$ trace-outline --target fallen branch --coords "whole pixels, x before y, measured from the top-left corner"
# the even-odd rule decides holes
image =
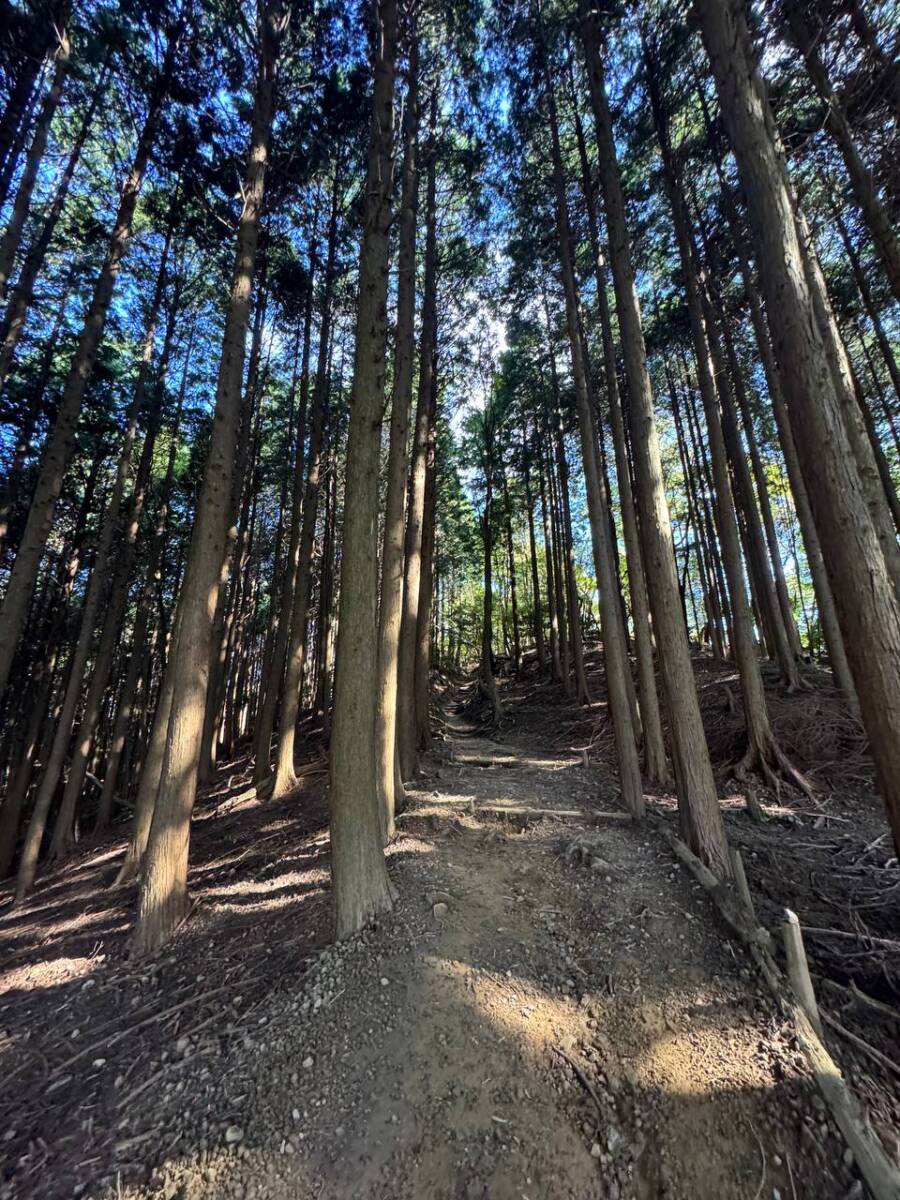
[[[900,941],[877,937],[865,933],[826,928],[822,928],[803,926],[803,933],[814,936],[832,936],[845,939],[867,942],[900,952]]]
[[[228,990],[227,984],[190,998],[153,1015],[127,1028],[93,1043],[55,1068],[51,1073],[51,1077],[58,1075],[82,1059],[102,1048],[107,1049],[142,1029],[165,1019],[186,1008],[220,994]]]
[[[600,1100],[593,1086],[587,1076],[574,1059],[558,1046],[552,1047],[558,1055],[565,1060],[572,1069],[576,1076],[590,1096],[596,1107],[599,1115],[603,1120],[604,1112]]]
[[[876,1048],[871,1045],[858,1035],[849,1030],[836,1019],[826,1012],[819,1013],[827,1024],[837,1031],[843,1037],[865,1053],[881,1066],[900,1078],[900,1066]]]

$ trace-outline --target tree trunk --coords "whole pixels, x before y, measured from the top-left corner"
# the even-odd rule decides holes
[[[152,332],[145,338],[145,348],[134,393],[128,410],[123,441],[119,455],[114,486],[102,521],[93,565],[88,581],[77,642],[71,659],[64,700],[35,802],[24,845],[17,878],[16,903],[21,903],[33,884],[48,814],[62,774],[70,743],[101,606],[108,598],[108,572],[116,539],[120,532],[123,502],[131,470],[139,419],[144,401],[144,387],[152,342]],[[68,789],[59,828],[70,822],[69,815],[74,812],[75,799],[83,778],[77,777],[87,761],[77,757],[73,789]],[[167,238],[160,265],[156,291],[151,308],[149,326],[152,331],[161,299],[169,243]],[[60,842],[52,847],[56,853],[63,848]],[[109,641],[103,648],[110,653],[113,645]],[[90,697],[92,705],[99,702],[95,694]]]
[[[104,830],[110,822],[118,775],[132,714],[134,700],[139,690],[144,659],[141,649],[150,644],[151,611],[165,544],[170,498],[179,443],[178,432],[195,332],[193,327],[187,343],[176,416],[172,428],[166,471],[161,487],[155,523],[151,537],[143,586],[138,600],[134,626],[130,641],[129,665],[119,698],[114,727],[108,752],[95,826],[96,831]]]
[[[848,258],[864,310],[869,319],[881,354],[887,368],[896,397],[900,400],[900,367],[886,333],[860,258],[838,207],[832,203],[832,213]]]
[[[74,817],[94,743],[94,736],[100,718],[102,702],[111,673],[131,579],[145,497],[151,474],[153,453],[160,422],[160,407],[157,401],[149,419],[129,507],[128,517],[121,534],[114,571],[108,589],[104,614],[92,674],[76,735],[68,777],[50,848],[50,858],[60,858],[74,846]],[[135,387],[133,406],[137,419],[143,411],[153,352],[156,320],[163,297],[169,242],[167,238],[160,265]],[[173,304],[167,324],[159,366],[160,386],[164,378],[174,339],[177,305]]]
[[[346,467],[349,485],[345,493],[340,602],[331,753],[331,867],[338,939],[347,938],[392,906],[392,891],[383,854],[375,770],[375,727],[377,680],[377,550],[376,543],[381,416],[384,400],[389,241],[392,172],[393,100],[398,21],[396,0],[378,0],[374,84],[367,168],[364,232],[360,257],[359,294]]]
[[[696,5],[717,85],[724,118],[749,203],[761,277],[777,359],[792,425],[804,432],[797,445],[858,696],[896,846],[900,849],[900,610],[893,581],[860,476],[843,414],[851,400],[838,395],[838,384],[820,326],[818,307],[800,239],[786,167],[778,152],[773,121],[755,61],[742,7],[737,0],[698,0]]]
[[[483,602],[480,671],[480,681],[483,692],[491,707],[493,726],[498,723],[502,712],[494,674],[493,655],[493,546],[491,516],[493,504],[493,467],[492,463],[493,441],[485,438],[483,469],[485,485],[485,504],[481,522],[483,545]]]
[[[668,712],[682,831],[689,846],[717,875],[729,875],[728,848],[697,697],[685,622],[682,615],[669,516],[643,336],[632,265],[625,210],[606,92],[597,28],[585,0],[580,0],[581,24],[587,62],[589,87],[596,125],[601,186],[606,210],[612,269],[630,403],[629,414],[644,562]]]
[[[254,780],[263,792],[267,790],[271,779],[270,762],[272,737],[280,700],[283,696],[285,669],[291,632],[291,616],[293,608],[299,558],[307,463],[304,446],[306,433],[309,381],[309,362],[313,297],[313,283],[318,259],[317,248],[317,230],[318,212],[317,208],[313,220],[312,243],[309,256],[309,274],[304,315],[294,352],[292,396],[296,387],[298,353],[303,364],[300,372],[301,396],[293,474],[289,544],[276,620],[277,625],[271,658],[262,686],[262,699],[258,715],[254,749],[255,761]],[[336,176],[332,196],[332,227],[336,233]]]
[[[832,85],[817,46],[818,37],[809,24],[798,0],[789,0],[785,5],[785,28],[805,61],[810,78],[825,107],[825,125],[835,142],[844,161],[854,198],[860,207],[896,300],[900,300],[900,243],[889,214],[877,196],[873,175],[863,161],[841,102]]]
[[[28,406],[18,432],[14,449],[5,479],[0,484],[0,556],[4,556],[10,521],[17,498],[21,503],[23,486],[22,479],[32,440],[44,404],[45,394],[64,324],[66,312],[77,270],[72,266],[65,276],[54,320],[45,343],[37,376],[30,390]]]
[[[403,606],[404,550],[404,512],[409,466],[408,447],[415,339],[415,284],[418,187],[417,139],[418,135],[418,37],[414,8],[409,17],[408,44],[409,64],[402,134],[403,146],[402,189],[398,219],[399,232],[396,331],[384,523],[378,639],[378,670],[376,724],[376,779],[385,840],[393,838],[395,831],[394,820],[398,797],[395,790],[395,762],[397,755],[397,702],[399,645]]]
[[[44,450],[36,488],[0,612],[0,700],[5,692],[14,655],[25,624],[28,608],[65,474],[75,449],[75,433],[84,397],[97,356],[118,272],[129,243],[138,195],[155,136],[160,115],[174,69],[176,49],[181,30],[180,26],[170,33],[165,59],[153,90],[133,162],[123,186],[116,219],[102,268],[97,278],[81,335],[71,364],[54,426]]]
[[[51,242],[98,106],[107,86],[111,54],[108,54],[96,86],[54,193],[53,199],[44,217],[39,233],[28,249],[12,291],[0,330],[0,389],[2,389],[9,374],[15,352],[33,299],[34,287]]]
[[[533,629],[538,665],[542,671],[546,665],[546,651],[543,620],[534,513],[535,501],[531,490],[528,458],[529,452],[523,443],[523,481],[525,493],[529,543],[529,556],[531,580]]]
[[[425,269],[420,342],[419,375],[405,537],[403,603],[398,650],[396,717],[396,741],[402,780],[412,779],[416,769],[415,655],[421,571],[421,555],[433,360],[433,350],[436,340],[437,300],[437,223],[435,125],[437,117],[437,91],[432,94],[427,151]]]
[[[645,810],[635,732],[626,680],[630,673],[625,629],[618,597],[618,586],[607,509],[607,495],[599,463],[587,381],[588,372],[587,353],[581,325],[573,262],[565,183],[559,138],[556,106],[549,72],[545,78],[545,94],[549,110],[553,167],[556,198],[556,220],[559,256],[566,301],[566,313],[581,440],[593,553],[597,580],[601,593],[601,625],[608,693],[617,751],[619,780],[624,803],[634,818],[642,818]]]
[[[559,681],[563,678],[562,664],[560,650],[560,636],[557,603],[557,591],[554,567],[553,540],[543,461],[539,450],[539,484],[542,519],[549,628],[550,651],[553,677]]]
[[[70,60],[70,45],[65,29],[61,28],[57,30],[59,41],[54,59],[55,63],[52,81],[38,114],[31,143],[28,152],[7,227],[0,242],[0,296],[5,295],[30,207],[33,191],[46,147],[50,126],[59,104],[68,73]]]
[[[501,464],[500,470],[502,485],[504,512],[504,528],[510,584],[510,594],[514,660],[517,675],[521,668],[522,649],[519,622],[518,588],[512,527],[512,518],[505,467]]]
[[[423,504],[423,522],[419,597],[418,601],[414,671],[416,738],[417,755],[429,749],[431,738],[430,715],[430,683],[434,558],[436,531],[436,490],[437,482],[436,437],[438,388],[437,379],[437,336],[431,346],[430,394],[425,489]]]
[[[627,445],[617,377],[615,352],[607,293],[607,280],[601,252],[597,212],[581,118],[573,95],[573,107],[582,173],[582,184],[586,202],[603,350],[604,377],[616,465],[634,630],[641,723],[643,735],[643,771],[652,783],[662,786],[668,781],[668,770],[654,669],[653,646],[645,578],[637,520],[632,492]]]
[[[299,541],[291,591],[292,601],[289,620],[289,635],[275,759],[274,797],[283,796],[298,786],[294,765],[295,742],[306,658],[308,608],[312,591],[313,550],[321,481],[323,446],[329,399],[329,375],[328,364],[332,333],[331,324],[332,302],[338,234],[339,190],[336,176],[333,193],[325,271],[325,281],[307,461],[306,483],[302,506],[292,517],[299,527]]]
[[[716,583],[711,570],[703,520],[700,515],[697,497],[697,490],[680,412],[680,407],[673,380],[667,368],[666,373],[682,471],[684,478],[689,522],[693,527],[696,543],[696,555],[709,634],[709,640],[715,656],[720,659],[725,659],[724,628]],[[701,644],[704,639],[701,633]]]
[[[706,419],[713,476],[716,517],[731,602],[733,625],[733,649],[739,670],[748,744],[737,770],[739,776],[756,769],[775,787],[780,775],[809,793],[809,783],[793,768],[776,739],[769,720],[762,677],[754,643],[751,614],[745,589],[739,533],[728,470],[729,457],[736,478],[740,464],[734,462],[739,454],[746,473],[742,447],[733,445],[730,457],[727,448],[728,439],[719,410],[719,398],[731,430],[732,444],[737,432],[730,400],[715,383],[724,376],[724,366],[709,335],[712,311],[702,292],[703,280],[697,266],[698,256],[689,224],[688,212],[677,166],[669,138],[668,119],[659,90],[657,66],[649,45],[644,43],[644,57],[651,104],[662,153],[665,184],[668,195],[683,276],[699,386]],[[743,481],[745,492],[749,479]]]
[[[280,19],[272,5],[260,0],[259,23],[260,50],[249,154],[242,191],[243,203],[217,383],[213,430],[196,513],[180,603],[180,627],[171,658],[177,658],[165,754],[143,868],[134,943],[137,952],[152,952],[170,937],[187,912],[187,876],[190,821],[196,793],[201,739],[207,694],[212,631],[219,575],[225,550],[237,437],[241,415],[241,384],[271,120]]]

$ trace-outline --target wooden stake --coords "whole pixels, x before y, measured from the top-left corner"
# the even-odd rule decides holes
[[[785,909],[782,931],[788,969],[788,975],[795,992],[814,1029],[822,1037],[822,1026],[803,942],[801,929],[797,915],[791,909]]]
[[[900,1170],[885,1149],[806,1013],[793,988],[789,988],[767,947],[768,934],[759,928],[754,929],[747,920],[743,905],[738,912],[731,889],[723,885],[687,847],[657,820],[656,824],[679,858],[708,893],[723,917],[747,948],[781,1009],[793,1023],[815,1079],[834,1118],[855,1158],[861,1174],[875,1200],[900,1200]]]
[[[751,786],[745,784],[744,792],[745,803],[749,814],[753,820],[762,823],[767,819],[761,806],[755,791]]]
[[[747,910],[751,920],[755,925],[757,921],[754,906],[740,852],[732,847],[730,852],[732,867],[732,873],[737,890]]]

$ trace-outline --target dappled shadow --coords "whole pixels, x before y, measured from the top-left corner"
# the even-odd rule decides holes
[[[125,843],[120,834],[81,848],[78,857],[42,875],[30,900],[19,909],[5,908],[0,925],[0,1112],[5,1131],[3,1179],[15,1170],[15,1195],[72,1196],[72,1178],[110,1160],[124,1095],[184,1030],[212,1021],[227,1041],[267,999],[302,976],[313,953],[331,939],[332,921],[328,874],[327,806],[320,781],[278,801],[261,801],[247,794],[246,769],[227,764],[200,798],[192,834],[189,886],[193,907],[188,923],[162,956],[135,961],[128,958],[128,941],[134,914],[136,887],[112,888]]]

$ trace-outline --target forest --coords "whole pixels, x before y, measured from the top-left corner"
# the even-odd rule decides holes
[[[0,1199],[425,1198],[900,1198],[900,10],[884,0],[0,0]]]

